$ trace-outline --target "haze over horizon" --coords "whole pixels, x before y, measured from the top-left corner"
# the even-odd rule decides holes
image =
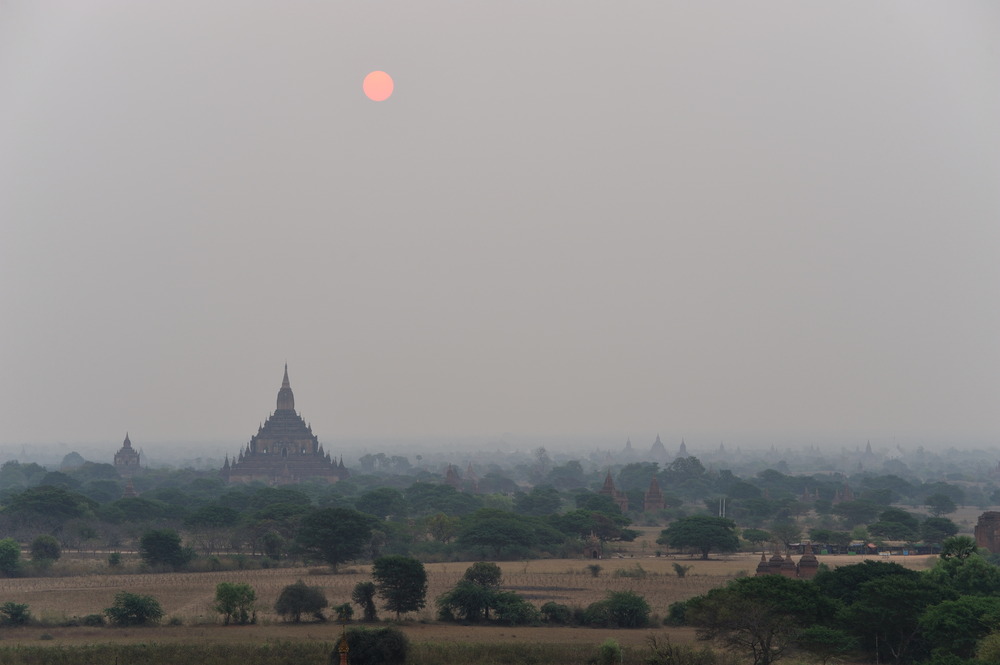
[[[298,408],[322,441],[480,437],[593,437],[648,446],[657,431],[671,450],[680,442],[820,441],[1000,444],[1000,6],[992,2],[842,2],[811,5],[779,0],[723,6],[668,2],[608,3],[292,2],[136,3],[96,0],[0,3],[0,445],[134,441],[246,441],[271,410],[286,361]],[[371,102],[360,84],[373,69],[391,73],[396,87],[390,100]]]

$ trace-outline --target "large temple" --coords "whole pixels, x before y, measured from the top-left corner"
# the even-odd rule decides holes
[[[282,384],[277,396],[276,409],[247,444],[232,461],[227,457],[220,475],[229,483],[262,482],[271,485],[293,484],[309,480],[324,480],[332,483],[349,476],[342,459],[337,463],[326,453],[309,426],[294,409],[294,397],[289,381],[286,363]]]

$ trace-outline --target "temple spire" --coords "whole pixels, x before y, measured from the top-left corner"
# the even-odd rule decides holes
[[[285,365],[282,385],[278,393],[276,410],[289,410],[294,411],[294,397],[290,385],[288,376],[287,363]]]

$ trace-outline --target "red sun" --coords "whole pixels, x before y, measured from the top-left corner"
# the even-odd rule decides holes
[[[392,78],[385,71],[373,71],[366,76],[363,83],[363,91],[368,98],[374,101],[384,101],[390,97],[394,88],[394,83]]]

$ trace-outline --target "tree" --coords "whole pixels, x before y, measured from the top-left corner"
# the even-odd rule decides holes
[[[465,571],[463,577],[453,589],[439,597],[436,602],[439,607],[442,618],[449,620],[459,618],[473,622],[489,618],[491,609],[495,607],[502,579],[502,572],[495,563],[485,562],[476,562]]]
[[[769,532],[759,529],[752,529],[744,529],[741,534],[743,539],[758,547],[763,543],[771,542],[772,536]]]
[[[921,575],[914,577],[894,575],[880,577],[866,582],[859,588],[857,598],[841,615],[848,629],[860,638],[863,646],[876,654],[877,660],[890,659],[897,663],[908,661],[915,641],[920,631],[920,617],[928,607],[942,601],[958,598],[958,594]]]
[[[927,518],[920,526],[920,532],[922,540],[926,543],[931,544],[937,544],[941,543],[948,538],[954,536],[958,533],[958,526],[948,518],[940,517]]]
[[[814,625],[805,628],[798,632],[795,641],[798,647],[812,654],[824,665],[833,659],[838,659],[854,651],[858,648],[857,640],[843,630],[819,625]]]
[[[685,616],[687,623],[696,627],[699,638],[718,640],[730,650],[751,655],[755,665],[767,665],[781,658],[797,637],[801,629],[832,618],[835,607],[811,581],[796,580],[777,575],[737,579],[724,587],[711,590],[708,594],[691,599],[686,605]]]
[[[20,567],[20,559],[21,551],[20,544],[13,538],[0,539],[0,572],[6,576],[10,577],[15,576],[19,573]]]
[[[30,547],[31,556],[33,560],[56,561],[61,557],[61,547],[58,540],[54,537],[50,535],[40,535],[33,540]]]
[[[376,605],[374,600],[377,590],[373,582],[367,581],[365,582],[359,582],[354,588],[352,592],[352,601],[362,608],[364,622],[373,622],[378,621]]]
[[[588,625],[596,627],[621,628],[638,628],[645,627],[649,621],[650,607],[647,601],[641,596],[631,591],[609,592],[606,599],[593,603],[585,609],[583,621]]]
[[[943,559],[948,559],[952,558],[961,559],[965,559],[976,554],[978,549],[975,539],[969,536],[953,536],[942,542],[942,549],[939,556]]]
[[[463,579],[485,588],[494,589],[500,589],[502,582],[502,572],[500,568],[497,564],[490,562],[476,562],[464,572]]]
[[[957,510],[957,506],[953,500],[948,495],[941,493],[937,493],[929,496],[924,500],[924,505],[928,507],[931,513],[935,517],[939,517],[945,514],[953,513]]]
[[[341,508],[320,508],[309,513],[302,518],[296,540],[307,554],[325,562],[336,572],[338,564],[360,557],[372,536],[372,528],[376,520],[371,516],[353,510]]]
[[[409,640],[403,632],[395,628],[369,629],[358,628],[347,631],[345,636],[349,650],[351,665],[404,665],[409,651]],[[339,663],[339,655],[335,650],[331,655],[330,663]]]
[[[740,545],[735,530],[735,522],[726,518],[706,516],[692,516],[679,519],[662,531],[656,543],[665,544],[677,549],[692,548],[701,551],[703,560],[707,560],[710,551],[731,552],[736,551]]]
[[[801,527],[793,521],[779,521],[772,524],[770,530],[777,542],[787,547],[794,541],[798,541],[801,534]]]
[[[840,601],[847,605],[853,604],[860,598],[862,585],[869,581],[885,577],[895,579],[916,579],[920,574],[895,562],[873,561],[865,561],[858,564],[843,566],[830,570],[820,570],[813,580],[826,597]]]
[[[149,530],[140,537],[139,556],[149,565],[160,565],[178,568],[185,566],[194,556],[192,551],[182,547],[180,535],[172,529]]]
[[[853,501],[840,503],[833,507],[833,512],[842,518],[848,528],[863,524],[868,524],[879,514],[880,506],[872,501],[864,500],[857,500]]]
[[[387,487],[381,487],[361,494],[355,502],[356,510],[385,519],[390,516],[405,516],[407,512],[407,502],[403,494],[398,489]]]
[[[274,609],[286,621],[290,618],[295,623],[300,623],[302,614],[307,613],[312,615],[319,621],[326,620],[321,611],[328,606],[328,601],[322,589],[317,586],[308,586],[300,579],[296,583],[284,587],[275,604]]]
[[[222,582],[217,585],[215,599],[215,610],[224,616],[224,624],[228,626],[231,621],[243,625],[255,622],[254,602],[256,601],[256,594],[254,589],[248,584]]]
[[[113,606],[104,610],[105,614],[113,624],[120,626],[133,626],[157,623],[164,614],[162,607],[154,597],[147,595],[142,595],[121,591],[116,594]]]
[[[955,600],[948,600],[929,607],[919,618],[920,633],[929,643],[935,654],[950,654],[965,660],[974,658],[978,643],[996,626],[1000,623],[1000,597],[962,596]]]
[[[20,626],[25,625],[31,621],[31,617],[28,605],[9,601],[8,601],[0,605],[0,625],[7,626]]]
[[[397,622],[402,613],[422,609],[425,604],[427,585],[427,576],[423,564],[418,560],[398,555],[391,555],[378,558],[373,562],[372,575],[379,594],[385,602],[384,606],[387,610],[396,612]]]

